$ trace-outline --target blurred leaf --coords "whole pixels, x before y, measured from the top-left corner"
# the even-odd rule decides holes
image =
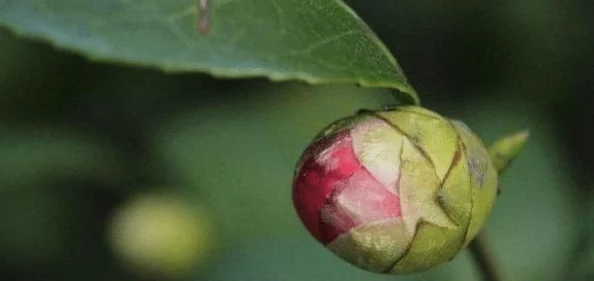
[[[16,278],[16,280],[90,280],[135,280],[130,278],[118,278],[128,274],[120,268],[116,267],[103,239],[105,217],[120,192],[115,190],[100,189],[75,182],[70,182],[57,185],[48,184],[2,191],[0,198],[0,262],[3,266],[0,271],[21,271],[26,278]]]
[[[75,210],[68,201],[56,193],[41,189],[22,189],[3,193],[0,197],[0,257],[6,257],[13,265],[24,266],[36,265],[42,262],[47,263],[57,256],[64,254],[72,234],[69,228],[69,222]]]
[[[405,94],[406,102],[418,102],[415,91],[408,83],[402,71],[388,50],[362,20],[340,0],[255,0],[249,1],[209,0],[210,8],[201,13],[210,26],[208,33],[196,31],[197,1],[184,0],[168,1],[107,0],[103,1],[77,0],[44,1],[28,0],[1,0],[0,5],[0,23],[10,27],[19,34],[49,41],[58,46],[84,54],[94,59],[123,62],[162,68],[169,71],[202,71],[221,77],[244,77],[263,76],[275,80],[299,80],[311,83],[350,83],[373,87],[385,87],[397,90]]]
[[[0,190],[16,188],[29,187],[54,183],[59,180],[66,180],[70,182],[77,180],[86,180],[90,179],[99,181],[108,185],[115,184],[123,178],[119,170],[117,158],[105,147],[86,137],[59,130],[46,128],[42,130],[16,132],[9,130],[0,130],[0,177],[3,181],[0,185]]]
[[[590,203],[589,210],[584,210],[584,217],[580,219],[584,222],[582,231],[577,238],[574,246],[573,257],[567,260],[566,275],[566,280],[594,280],[594,256],[594,224],[590,223],[594,220],[594,204]]]

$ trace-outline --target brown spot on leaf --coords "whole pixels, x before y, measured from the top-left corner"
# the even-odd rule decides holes
[[[197,0],[197,19],[196,28],[200,33],[204,34],[208,34],[211,28],[212,20],[212,15],[210,1],[208,0]]]

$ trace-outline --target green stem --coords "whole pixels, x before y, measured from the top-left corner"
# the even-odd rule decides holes
[[[479,233],[479,234],[470,245],[469,249],[480,271],[483,281],[503,281],[502,273],[492,254],[486,237],[484,233]]]

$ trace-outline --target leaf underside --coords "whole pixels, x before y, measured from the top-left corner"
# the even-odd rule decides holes
[[[401,101],[405,103],[419,103],[414,90],[408,83],[400,67],[384,45],[358,16],[340,0],[212,0],[208,1],[182,0],[159,1],[149,0],[0,0],[0,25],[7,26],[19,35],[45,40],[58,47],[73,51],[92,59],[153,67],[173,72],[202,72],[224,78],[266,77],[274,81],[297,80],[314,84],[325,83],[352,83],[367,87],[381,87],[395,90],[404,97]],[[198,2],[205,4],[202,9],[198,9]]]

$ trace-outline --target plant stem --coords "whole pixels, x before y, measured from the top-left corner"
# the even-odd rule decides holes
[[[489,245],[486,237],[484,233],[479,233],[478,235],[470,245],[470,250],[473,257],[481,273],[482,280],[487,281],[504,281],[500,269],[491,253]]]

